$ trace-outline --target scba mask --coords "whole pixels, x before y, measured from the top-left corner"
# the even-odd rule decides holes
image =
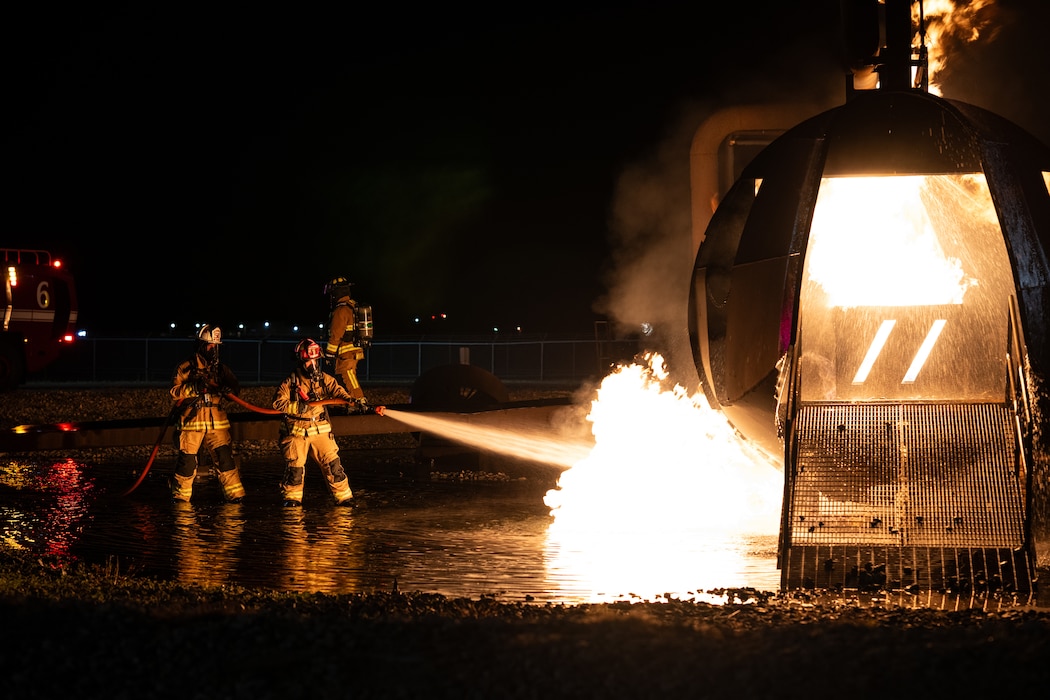
[[[218,361],[219,347],[222,341],[222,333],[220,327],[207,324],[201,328],[198,335],[199,343],[199,353],[209,361],[213,363]]]
[[[315,380],[320,379],[323,373],[321,366],[322,351],[319,345],[310,338],[299,343],[296,349],[296,354],[304,373],[305,374]]]

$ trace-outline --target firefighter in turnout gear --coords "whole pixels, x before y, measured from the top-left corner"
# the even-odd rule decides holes
[[[329,299],[331,309],[328,324],[328,339],[325,348],[325,356],[333,365],[335,378],[353,398],[363,399],[364,395],[356,373],[357,364],[364,358],[364,348],[359,343],[357,316],[358,304],[351,296],[352,283],[346,277],[337,277],[326,283],[325,292]]]
[[[331,375],[323,371],[321,364],[324,355],[321,348],[313,339],[305,339],[296,346],[295,352],[298,367],[279,385],[272,402],[273,408],[284,413],[279,442],[286,464],[286,468],[281,487],[284,506],[300,506],[302,502],[306,461],[310,456],[318,463],[334,500],[339,505],[348,504],[354,497],[341,463],[338,448],[329,418],[327,404],[350,404],[365,408],[365,399],[354,397]]]
[[[178,448],[174,474],[170,482],[172,496],[175,501],[190,501],[195,477],[198,469],[198,452],[203,444],[212,453],[225,499],[230,502],[238,502],[246,495],[233,454],[229,420],[222,403],[224,396],[239,394],[239,381],[229,367],[219,361],[219,349],[222,334],[219,326],[205,325],[199,330],[197,349],[193,356],[178,365],[175,371],[170,394],[177,404],[178,418],[176,439]]]

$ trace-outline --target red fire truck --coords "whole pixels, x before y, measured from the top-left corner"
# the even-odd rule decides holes
[[[41,250],[2,248],[4,293],[3,326],[0,335],[0,390],[10,390],[22,384],[29,373],[37,372],[57,360],[65,346],[74,342],[77,315],[77,303],[73,277],[62,268],[62,263],[47,251]]]

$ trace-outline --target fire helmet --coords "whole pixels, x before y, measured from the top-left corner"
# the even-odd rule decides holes
[[[201,328],[198,334],[198,338],[202,344],[221,344],[221,337],[222,333],[220,327],[208,324],[204,324]]]
[[[299,342],[295,349],[295,355],[302,365],[306,365],[311,361],[316,360],[322,357],[322,350],[318,343],[312,339],[308,338]]]
[[[342,296],[350,295],[350,288],[354,285],[345,277],[340,276],[332,279],[325,286],[324,293],[333,299],[337,299]]]

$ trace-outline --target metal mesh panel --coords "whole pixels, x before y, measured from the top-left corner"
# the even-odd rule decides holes
[[[1028,584],[1028,563],[1024,553],[1025,535],[1024,491],[1017,470],[1017,452],[1009,408],[1001,404],[848,403],[803,405],[797,414],[795,463],[789,487],[782,559],[785,585],[859,587],[882,584],[898,587],[972,588],[1003,587],[1023,590]]]
[[[1024,536],[1023,496],[1015,469],[1016,451],[1008,408],[997,404],[929,405],[923,404],[849,404],[806,406],[799,411],[797,426],[797,466],[792,497],[791,543],[804,544],[830,543],[1016,547],[1022,544]]]
[[[892,591],[906,592],[914,596],[937,592],[959,596],[974,595],[1031,593],[1035,590],[1031,564],[1026,549],[932,547],[838,545],[793,546],[788,549],[782,563],[782,583],[785,589],[819,589],[837,591],[851,590],[863,592]]]

